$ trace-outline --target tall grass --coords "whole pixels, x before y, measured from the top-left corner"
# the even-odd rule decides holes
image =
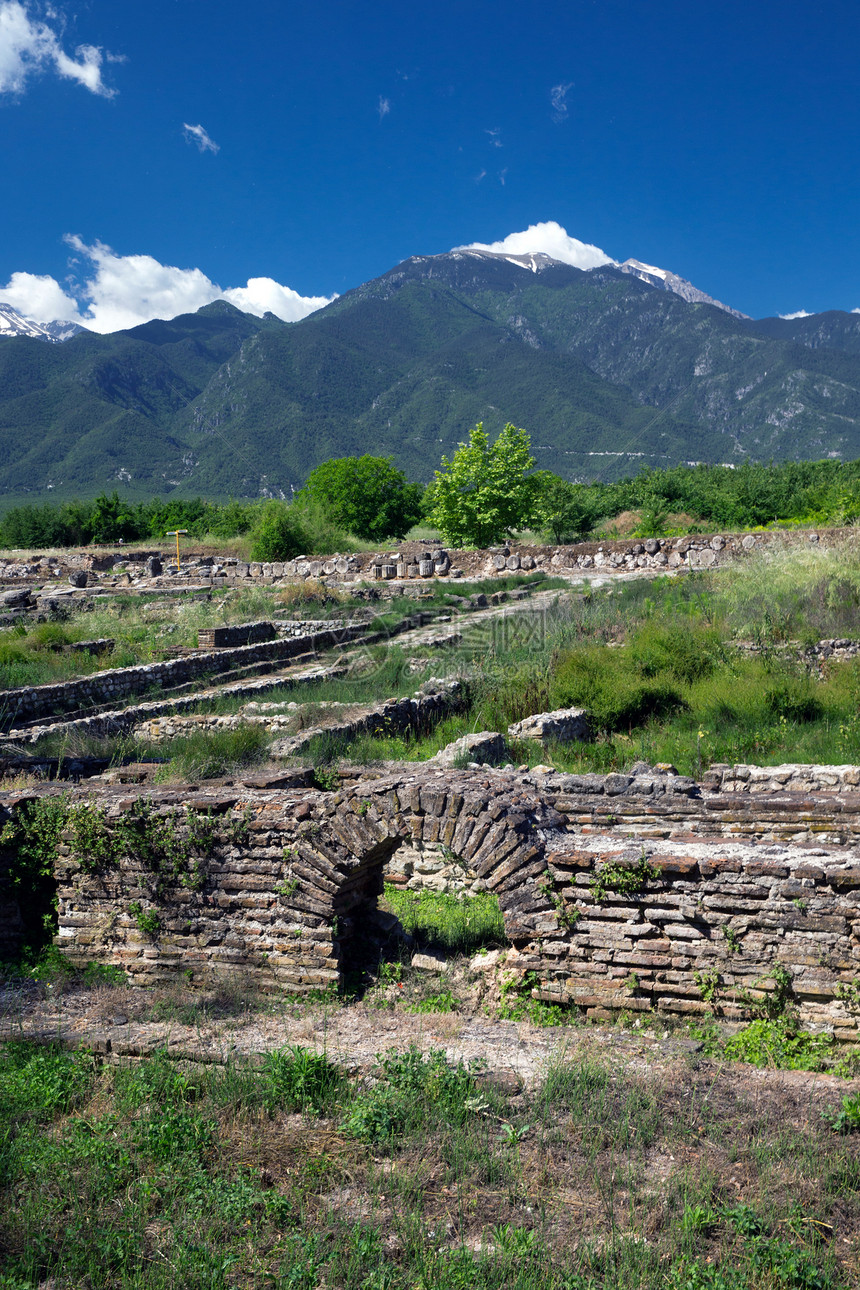
[[[749,638],[766,644],[794,639],[817,641],[822,638],[857,637],[860,633],[860,535],[849,534],[833,544],[801,542],[779,544],[773,543],[753,557],[731,566],[720,574],[717,595],[729,629],[736,637]]]
[[[665,578],[560,598],[558,604],[537,616],[528,608],[505,622],[504,631],[470,637],[448,659],[470,669],[473,700],[470,710],[426,736],[391,741],[363,738],[356,744],[328,748],[327,757],[351,755],[356,761],[389,758],[424,759],[449,740],[469,730],[500,730],[535,712],[576,705],[590,712],[595,742],[547,748],[523,743],[510,750],[515,762],[550,761],[561,770],[622,770],[638,759],[675,764],[683,773],[698,775],[713,761],[771,763],[797,760],[836,764],[860,760],[860,732],[856,718],[860,700],[860,662],[828,663],[822,676],[808,669],[792,650],[768,648],[753,656],[733,645],[737,636],[775,642],[777,633],[767,626],[764,596],[773,580],[775,604],[789,603],[780,636],[807,639],[838,635],[850,621],[855,590],[860,605],[860,575],[851,571],[851,547],[831,552],[791,547],[779,578],[772,578],[769,552],[719,575],[693,575],[678,583]]]
[[[160,746],[161,754],[168,753],[168,759],[159,769],[156,777],[158,782],[186,782],[201,779],[222,778],[267,761],[271,736],[260,725],[244,724],[235,728],[218,729],[174,737],[166,747]]]

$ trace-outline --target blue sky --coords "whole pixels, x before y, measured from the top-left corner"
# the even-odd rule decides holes
[[[630,256],[673,270],[726,303],[754,316],[860,306],[857,64],[860,51],[860,6],[840,0],[819,7],[808,3],[581,0],[527,6],[503,0],[433,4],[258,0],[243,7],[214,0],[0,2],[0,296],[34,316],[72,312],[102,330],[196,306],[223,287],[239,305],[294,316],[416,254],[431,254],[475,241],[490,243],[549,220],[620,261]]]

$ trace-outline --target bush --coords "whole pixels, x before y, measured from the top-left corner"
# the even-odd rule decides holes
[[[687,620],[679,623],[654,621],[646,623],[631,635],[629,646],[630,657],[640,675],[651,679],[662,673],[667,674],[674,680],[688,685],[711,674],[718,663],[725,658],[725,650],[718,632],[714,629]]]
[[[587,485],[571,483],[548,471],[538,471],[534,477],[538,491],[536,508],[537,518],[546,535],[553,543],[568,543],[584,539],[604,513],[602,500],[598,491]]]
[[[788,678],[766,689],[765,702],[770,713],[778,719],[793,723],[801,723],[817,720],[822,714],[824,708],[813,692],[812,686],[807,678]]]
[[[572,651],[559,660],[551,683],[550,696],[553,707],[581,706],[589,710],[595,729],[610,731],[622,731],[642,724],[653,717],[661,717],[685,707],[685,701],[671,680],[662,676],[644,680],[638,675],[632,658],[624,657],[620,652],[592,646]]]
[[[284,561],[306,552],[310,545],[309,537],[296,510],[283,502],[271,501],[264,506],[252,531],[251,559],[255,561]]]
[[[307,494],[299,493],[294,504],[294,511],[303,528],[306,535],[308,553],[329,554],[338,551],[342,552],[355,549],[355,544],[349,533],[335,519],[323,504]]]

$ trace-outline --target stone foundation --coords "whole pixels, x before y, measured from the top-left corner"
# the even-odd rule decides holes
[[[389,638],[422,625],[424,619],[420,613],[381,632],[374,631],[372,622],[321,626],[317,623],[289,638],[221,649],[195,651],[167,661],[106,670],[78,680],[0,691],[0,720],[5,729],[17,721],[30,722],[64,712],[73,712],[119,702],[126,698],[153,690],[176,688],[204,678],[242,669],[272,665],[272,669],[302,655],[325,652],[359,640],[370,642]]]
[[[187,838],[186,808],[211,817],[211,837],[180,873],[165,873],[151,855],[124,853],[101,865],[77,855],[70,833],[58,858],[59,945],[72,960],[118,963],[139,984],[189,973],[197,982],[237,972],[264,989],[309,990],[340,981],[362,930],[368,926],[386,872],[399,883],[423,877],[439,887],[452,881],[437,865],[441,857],[469,888],[495,892],[512,946],[506,967],[527,990],[598,1016],[620,1009],[695,1016],[713,1009],[737,1020],[768,1003],[792,1003],[806,1026],[831,1029],[839,1038],[856,1039],[860,1028],[860,792],[714,792],[685,778],[640,767],[636,775],[568,776],[402,766],[368,774],[336,792],[225,790],[181,794],[125,788],[72,796],[104,808],[107,832],[126,819],[139,798]],[[25,795],[3,794],[0,819],[14,815]],[[0,928],[14,935],[14,912],[8,891]]]

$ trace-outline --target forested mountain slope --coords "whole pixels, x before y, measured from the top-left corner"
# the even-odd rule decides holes
[[[572,479],[616,478],[645,464],[860,457],[860,316],[836,312],[800,319],[745,320],[707,303],[690,302],[609,265],[585,272],[542,256],[514,257],[462,250],[436,257],[414,257],[297,323],[251,317],[222,301],[174,319],[104,336],[84,332],[57,346],[22,337],[0,340],[0,497],[85,495],[118,485],[139,496],[173,491],[219,495],[288,495],[322,459],[358,453],[389,455],[414,478],[426,480],[478,419],[493,433],[509,420],[530,432],[539,464]]]

